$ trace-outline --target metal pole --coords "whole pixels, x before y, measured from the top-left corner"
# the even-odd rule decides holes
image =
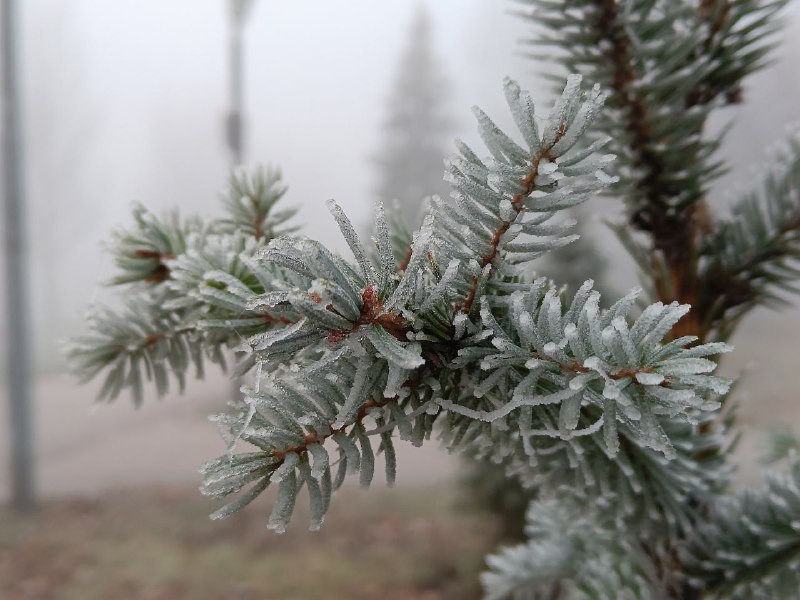
[[[229,63],[230,79],[229,83],[230,107],[227,119],[227,142],[230,152],[230,158],[232,166],[242,165],[244,152],[243,133],[243,98],[244,94],[243,59],[243,28],[247,13],[252,4],[252,0],[230,0]]]
[[[28,308],[26,227],[24,215],[24,171],[19,63],[17,52],[19,45],[17,38],[19,31],[18,17],[14,0],[0,0],[0,42],[2,46],[2,172],[5,214],[6,278],[8,336],[6,348],[7,352],[12,481],[12,503],[17,512],[31,511],[35,506],[29,348],[30,334]]]
[[[243,28],[248,13],[255,0],[230,0],[229,63],[230,76],[229,81],[230,107],[227,119],[227,142],[230,153],[230,161],[232,169],[244,163],[243,123],[244,119],[244,75]],[[237,377],[232,382],[232,397],[238,397],[243,383],[242,377]]]

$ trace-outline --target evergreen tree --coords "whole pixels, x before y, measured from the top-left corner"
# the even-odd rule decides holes
[[[301,491],[310,498],[311,529],[320,528],[335,491],[349,473],[369,487],[382,452],[389,484],[395,480],[395,438],[422,444],[436,432],[448,448],[486,458],[536,492],[527,512],[527,542],[491,556],[482,579],[488,598],[796,598],[800,583],[800,462],[769,478],[761,490],[730,491],[730,434],[737,423],[729,402],[730,382],[713,374],[718,356],[730,350],[724,341],[753,306],[781,302],[797,277],[800,252],[800,142],[794,137],[782,158],[772,161],[758,190],[744,196],[729,220],[714,220],[707,207],[709,184],[723,168],[716,154],[721,140],[704,135],[707,118],[715,110],[742,100],[741,79],[764,64],[782,0],[521,0],[536,9],[531,18],[553,30],[541,39],[560,48],[563,65],[598,82],[587,89],[579,75],[570,75],[549,115],[536,111],[531,95],[510,79],[503,86],[517,132],[508,136],[479,108],[475,112],[487,159],[460,142],[446,166],[451,198],[435,198],[409,249],[398,246],[379,202],[373,250],[366,250],[338,204],[328,204],[353,254],[351,261],[285,229],[292,213],[274,209],[284,190],[276,170],[233,177],[223,217],[212,220],[158,219],[138,208],[135,228],[116,235],[117,283],[133,287],[126,312],[97,311],[90,334],[74,343],[71,356],[87,378],[106,372],[101,398],[112,398],[128,387],[138,396],[146,376],[163,392],[170,377],[182,382],[193,362],[200,369],[206,356],[219,361],[226,346],[239,352],[238,372],[254,371],[254,383],[216,420],[229,451],[204,465],[204,493],[216,498],[237,496],[211,516],[227,518],[274,484],[278,493],[267,527],[284,532]],[[602,192],[624,195],[628,222],[618,228],[648,278],[645,287],[606,304],[589,279],[571,294],[546,277],[529,277],[531,262],[575,239],[560,213]]]
[[[401,58],[392,90],[388,99],[388,107],[381,147],[374,158],[378,169],[377,196],[390,206],[397,200],[399,216],[408,229],[413,230],[422,223],[422,199],[435,194],[445,196],[450,192],[443,178],[443,163],[448,151],[452,126],[445,104],[448,90],[447,81],[434,53],[430,18],[425,9],[420,6],[410,29],[409,44]]]

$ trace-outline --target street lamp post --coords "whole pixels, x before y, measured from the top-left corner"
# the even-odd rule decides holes
[[[226,121],[226,140],[229,151],[231,167],[236,167],[244,163],[244,141],[243,137],[244,105],[244,72],[243,31],[246,20],[256,0],[230,0],[229,56],[229,98],[230,106]],[[232,393],[234,397],[238,396],[242,383],[241,376],[233,379],[232,388]]]
[[[18,512],[33,510],[35,504],[30,379],[30,337],[26,267],[27,258],[26,229],[24,214],[24,167],[20,89],[19,59],[17,55],[19,24],[14,0],[0,0],[0,42],[2,46],[2,145],[2,172],[5,224],[5,250],[7,310],[7,374],[10,427],[12,504]]]
[[[233,166],[242,165],[244,152],[243,127],[244,79],[243,70],[244,66],[243,43],[243,31],[246,20],[251,10],[255,0],[230,0],[229,66],[230,76],[229,82],[230,106],[227,118],[226,129],[227,144],[230,152],[230,159]]]

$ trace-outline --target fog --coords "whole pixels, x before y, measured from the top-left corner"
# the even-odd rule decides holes
[[[24,66],[32,279],[38,366],[61,369],[55,340],[80,330],[80,314],[86,302],[108,297],[96,282],[110,275],[110,265],[100,248],[112,228],[126,224],[129,205],[137,200],[158,211],[176,207],[184,214],[215,212],[218,193],[226,179],[229,159],[224,144],[223,120],[227,109],[227,4],[218,0],[119,0],[33,0],[23,3]],[[324,199],[335,198],[356,220],[369,209],[374,181],[368,158],[380,140],[380,122],[397,59],[418,2],[328,2],[305,0],[288,3],[256,2],[245,29],[245,141],[247,164],[270,162],[281,166],[290,188],[286,201],[299,206],[306,233],[340,250],[344,246],[324,208]],[[525,34],[524,25],[507,13],[509,4],[476,0],[439,0],[429,3],[438,57],[450,80],[452,113],[460,135],[472,136],[470,108],[474,103],[502,112],[501,79],[506,74],[532,79],[533,64],[520,58],[517,40]]]
[[[30,259],[36,371],[49,375],[66,370],[58,341],[81,331],[81,314],[90,301],[110,301],[113,297],[100,283],[112,276],[112,264],[101,248],[113,228],[128,224],[130,205],[136,200],[159,212],[177,207],[183,215],[213,213],[230,164],[222,129],[227,108],[227,3],[220,0],[26,0],[23,4],[23,63]],[[370,211],[375,175],[370,159],[380,144],[387,97],[414,12],[423,4],[430,12],[437,55],[451,85],[449,105],[457,136],[476,142],[470,108],[477,103],[504,125],[509,125],[500,82],[506,74],[522,80],[544,104],[552,94],[535,72],[542,66],[522,57],[519,40],[529,34],[526,25],[510,14],[512,2],[481,0],[445,0],[381,2],[363,0],[270,2],[257,0],[245,30],[245,144],[247,164],[272,163],[281,166],[290,189],[284,203],[298,206],[305,233],[340,251],[346,248],[323,202],[334,197],[356,222],[363,222]],[[751,181],[767,158],[767,148],[784,136],[788,123],[800,120],[800,24],[795,1],[773,65],[746,83],[746,105],[727,110],[714,125],[719,130],[735,119],[724,150],[733,168],[716,186],[720,210]],[[598,222],[596,236],[611,262],[611,277],[617,290],[636,284],[635,270],[612,236]],[[591,211],[602,217],[619,217],[619,204],[612,199],[595,200]],[[70,390],[82,399],[70,411],[85,411],[92,392]],[[43,408],[62,401],[63,387],[56,394],[37,400]],[[0,326],[0,352],[7,353],[4,321]],[[788,332],[800,322],[793,316]],[[86,431],[98,425],[80,424]]]
[[[55,341],[80,330],[80,314],[87,302],[109,297],[97,282],[109,276],[111,267],[100,246],[113,227],[126,224],[131,203],[137,200],[158,211],[176,207],[184,214],[215,212],[218,192],[225,182],[229,160],[222,131],[227,107],[227,3],[217,0],[28,0],[23,5],[24,64],[30,236],[37,366],[62,369]],[[422,4],[430,10],[437,55],[451,85],[450,108],[458,135],[474,142],[470,107],[476,103],[505,123],[500,81],[509,74],[550,96],[546,86],[536,79],[537,64],[520,56],[519,40],[528,34],[525,25],[509,13],[513,3],[481,0],[451,0],[392,2],[298,0],[290,3],[256,2],[245,27],[245,143],[247,164],[270,162],[281,166],[290,189],[286,202],[298,205],[305,232],[339,250],[345,247],[322,203],[334,197],[355,220],[369,213],[374,179],[369,157],[378,147],[387,96],[414,11]],[[800,119],[798,69],[788,58],[797,56],[799,27],[793,20],[787,29],[777,63],[749,83],[746,107],[731,111],[720,122],[739,116],[728,142],[728,153],[737,163],[721,189],[748,182],[747,170],[760,164],[764,148],[782,135],[788,121]],[[610,235],[599,234],[612,256],[624,261]],[[618,214],[616,205],[598,202],[597,212],[606,216]],[[623,286],[632,285],[634,277],[619,277]],[[630,272],[629,262],[615,272]]]

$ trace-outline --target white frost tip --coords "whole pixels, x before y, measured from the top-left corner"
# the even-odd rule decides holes
[[[558,165],[554,162],[550,162],[545,159],[539,163],[538,173],[541,175],[546,175],[551,174],[558,170]]]
[[[511,202],[507,199],[503,199],[500,203],[499,207],[500,211],[501,217],[504,221],[511,221],[516,214],[516,212]]]
[[[593,356],[586,359],[583,364],[584,367],[596,370],[600,368],[601,363],[599,357]]]
[[[612,400],[616,400],[620,395],[620,390],[615,384],[611,382],[607,382],[603,390],[603,397]]]
[[[664,380],[664,376],[658,373],[637,372],[635,377],[638,382],[643,385],[660,385]]]
[[[594,174],[597,180],[604,184],[612,184],[616,183],[620,180],[618,176],[611,176],[607,174],[601,170],[597,170]]]

